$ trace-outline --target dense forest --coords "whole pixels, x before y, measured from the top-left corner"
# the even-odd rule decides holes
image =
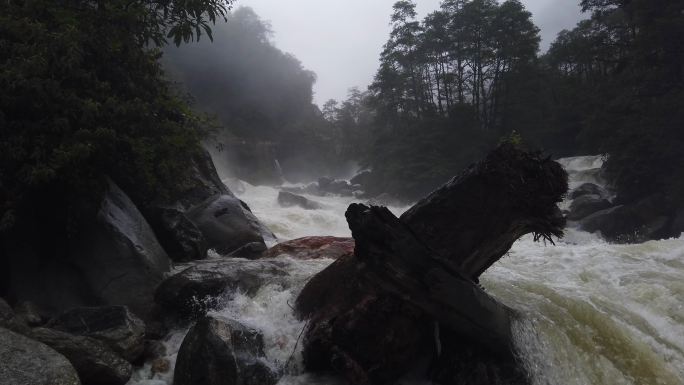
[[[323,108],[326,119],[341,132],[347,146],[374,174],[373,192],[388,192],[412,200],[433,189],[502,140],[512,140],[555,157],[598,153],[607,155],[607,175],[621,200],[634,201],[661,191],[671,200],[680,195],[684,157],[681,152],[683,119],[684,39],[684,1],[621,0],[581,1],[581,7],[589,17],[572,30],[561,32],[545,54],[539,51],[539,30],[520,1],[511,0],[498,3],[493,0],[444,0],[440,8],[420,21],[416,19],[415,1],[398,1],[391,16],[392,31],[382,53],[375,81],[366,92],[353,91],[345,102],[328,101]]]

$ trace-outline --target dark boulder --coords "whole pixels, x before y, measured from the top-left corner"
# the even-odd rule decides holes
[[[0,382],[7,385],[81,385],[79,377],[71,363],[61,354],[44,344],[6,329],[0,327]]]
[[[220,179],[209,153],[201,150],[192,160],[191,171],[179,183],[180,189],[173,197],[161,202],[155,202],[147,208],[146,213],[163,246],[175,261],[188,261],[206,258],[208,248],[214,249],[221,254],[227,254],[249,243],[275,240],[274,234],[254,216],[248,206],[233,195]]]
[[[170,261],[147,222],[127,195],[114,184],[110,182],[97,216],[97,221],[77,242],[71,261],[82,274],[91,290],[91,294],[97,298],[100,304],[115,305],[125,305],[142,317],[146,317],[153,302],[154,291],[170,267]]]
[[[30,333],[30,328],[26,323],[25,319],[17,315],[9,305],[7,302],[0,298],[0,327],[5,328],[24,335]]]
[[[150,219],[150,224],[154,229],[160,243],[173,261],[178,262],[184,262],[206,258],[208,249],[206,241],[203,234],[200,230],[185,214],[185,210],[180,207],[159,207],[149,208],[147,217]]]
[[[569,194],[569,199],[575,199],[581,196],[586,195],[597,195],[601,197],[599,198],[606,199],[610,199],[610,193],[604,188],[596,184],[592,183],[584,183],[571,191]]]
[[[55,330],[44,328],[36,328],[31,333],[31,337],[49,346],[67,358],[76,370],[81,381],[85,384],[112,385],[125,385],[131,377],[132,371],[131,364],[118,355],[102,342],[92,338],[81,336],[76,336]]]
[[[204,234],[208,247],[223,255],[230,253],[249,243],[264,243],[264,237],[262,236],[263,226],[244,203],[232,195],[218,195],[210,198],[201,204],[193,208],[187,213],[188,217],[200,230]]]
[[[103,342],[118,354],[130,362],[134,362],[140,357],[144,350],[145,324],[125,307],[121,306],[105,306],[107,307],[79,308],[69,310],[48,322],[47,327],[72,334],[90,337]]]
[[[45,323],[45,319],[35,304],[29,301],[23,301],[16,305],[14,310],[17,316],[18,316],[28,325],[32,327],[40,326]]]
[[[92,217],[83,218],[78,235],[64,240],[64,250],[55,250],[56,255],[47,254],[45,250],[26,243],[16,244],[8,254],[10,275],[8,296],[18,301],[31,301],[48,317],[74,307],[106,305],[127,305],[140,316],[145,318],[152,302],[154,290],[170,267],[170,261],[146,220],[127,195],[109,180]]]
[[[263,338],[257,331],[249,329],[234,321],[220,318],[208,317],[202,317],[188,332],[179,350],[174,373],[174,385],[274,385],[278,380],[278,374],[264,362]]]
[[[586,217],[594,213],[611,207],[612,205],[609,200],[602,198],[600,195],[589,194],[585,195],[582,195],[574,199],[571,204],[567,218],[569,220],[576,221]]]
[[[268,283],[287,285],[288,269],[288,262],[283,260],[263,260],[253,261],[237,259],[221,259],[193,263],[190,267],[166,279],[158,288],[154,299],[166,310],[183,315],[195,315],[202,314],[218,305],[222,300],[221,296],[227,292],[233,292],[237,290],[252,294],[264,285]]]
[[[345,256],[353,255],[354,251],[354,242],[353,238],[344,238],[325,236],[312,236],[291,240],[275,245],[263,254],[263,258],[278,258],[283,256],[302,260],[326,258],[335,260]]]
[[[308,210],[316,210],[321,208],[321,204],[317,202],[312,201],[302,196],[291,193],[284,191],[280,191],[277,199],[280,206],[283,207],[291,207],[296,206]]]
[[[634,203],[621,205],[597,212],[585,218],[580,221],[580,228],[589,232],[599,232],[607,241],[622,243],[636,243],[654,239],[660,239],[674,236],[669,226],[671,213],[667,212],[661,205],[663,198],[657,194]]]
[[[208,151],[203,150],[194,156],[191,162],[191,170],[179,185],[184,187],[176,195],[173,203],[178,204],[185,209],[198,205],[210,198],[219,195],[232,194],[219,177],[211,156]]]

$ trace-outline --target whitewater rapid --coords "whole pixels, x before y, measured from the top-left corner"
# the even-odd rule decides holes
[[[684,385],[684,238],[648,242],[634,245],[614,245],[602,240],[599,235],[568,228],[565,237],[553,245],[534,242],[529,236],[515,243],[509,254],[487,271],[480,280],[490,294],[523,313],[523,318],[514,327],[517,348],[536,385],[586,385],[593,384]],[[308,279],[333,261],[328,260],[292,261],[291,279],[294,285],[288,289],[268,284],[251,297],[241,294],[226,293],[223,307],[215,313],[235,319],[263,332],[268,362],[286,372],[279,385],[339,384],[337,379],[302,374],[301,345],[296,342],[305,324],[293,318],[290,305]],[[282,209],[277,203],[277,188],[245,184],[236,189],[240,198],[249,204],[252,210],[282,241],[310,235],[351,236],[343,213],[354,198],[306,196],[324,205],[321,210],[306,210],[295,207]],[[602,157],[578,157],[559,160],[570,174],[570,187],[574,188],[584,182],[603,184],[600,171]],[[136,372],[129,385],[171,385],[173,372],[152,375],[149,364]],[[186,329],[172,332],[165,340],[172,366]],[[400,215],[407,207],[390,207],[395,214]],[[567,201],[560,208],[568,207]]]

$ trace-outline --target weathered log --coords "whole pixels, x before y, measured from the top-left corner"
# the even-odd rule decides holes
[[[552,240],[552,236],[562,237],[565,220],[556,204],[562,200],[568,189],[568,173],[557,163],[536,153],[521,151],[510,145],[503,145],[489,154],[485,160],[471,167],[416,204],[399,218],[406,224],[437,253],[451,261],[465,276],[476,279],[488,268],[505,254],[516,240],[528,233],[534,233],[536,239]]]
[[[334,369],[355,384],[392,383],[417,363],[417,357],[425,357],[432,360],[432,379],[438,383],[451,383],[453,379],[467,377],[471,383],[523,383],[527,381],[524,371],[517,363],[511,333],[511,325],[516,313],[488,295],[475,283],[479,275],[507,252],[515,240],[528,233],[534,233],[537,240],[562,235],[563,219],[556,205],[567,191],[567,175],[558,164],[535,154],[526,153],[509,146],[501,146],[485,159],[420,202],[399,219],[385,208],[351,204],[346,214],[356,244],[354,255],[341,258],[310,280],[297,299],[296,308],[300,317],[309,319],[303,350],[305,365],[312,371]],[[453,372],[476,364],[485,369],[464,373]]]

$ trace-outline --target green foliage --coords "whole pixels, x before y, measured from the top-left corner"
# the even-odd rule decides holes
[[[159,65],[160,51],[148,47],[147,43],[164,44],[163,36],[186,38],[185,27],[206,25],[205,14],[212,20],[225,13],[226,1],[71,1],[11,0],[0,2],[0,145],[0,221],[5,229],[25,218],[25,214],[37,210],[31,199],[38,196],[47,197],[58,205],[64,200],[80,204],[88,200],[102,185],[102,176],[108,175],[125,188],[137,202],[143,204],[174,191],[176,177],[187,169],[187,159],[197,150],[203,127],[203,121],[191,112],[187,103],[172,92]]]
[[[646,0],[584,0],[581,4],[584,10],[592,12],[590,18],[579,23],[574,30],[561,32],[545,58],[565,99],[556,108],[561,110],[563,104],[574,107],[577,112],[576,136],[584,151],[599,151],[608,154],[607,171],[621,201],[628,202],[638,200],[655,193],[663,194],[662,204],[682,207],[680,196],[684,193],[684,151],[684,111],[684,24],[684,1]]]

